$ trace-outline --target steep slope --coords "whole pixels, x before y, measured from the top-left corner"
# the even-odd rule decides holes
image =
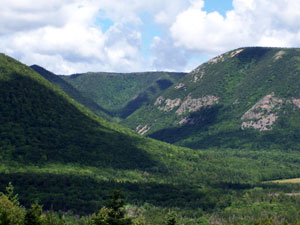
[[[128,131],[107,122],[97,117],[85,108],[76,102],[26,66],[22,65],[10,58],[1,55],[0,62],[1,75],[0,80],[0,115],[1,154],[4,159],[11,160],[15,160],[21,163],[41,163],[46,162],[77,163],[89,165],[94,165],[102,167],[135,168],[152,166],[155,164],[142,149],[140,149],[135,145],[139,141],[137,137],[131,134],[124,134]]]
[[[207,213],[221,210],[232,205],[232,199],[241,197],[244,190],[260,184],[260,181],[300,176],[300,157],[298,152],[264,151],[243,151],[228,149],[201,151],[178,147],[143,137],[117,125],[101,119],[28,67],[0,53],[0,192],[4,190],[8,182],[12,182],[19,194],[21,203],[27,205],[37,200],[47,209],[61,210],[65,212],[71,209],[76,215],[89,213],[98,210],[113,190],[121,190],[125,199],[135,207],[145,206],[143,210],[154,210],[154,219],[148,218],[149,224],[163,224],[157,218],[157,213],[163,216],[171,207],[181,213],[182,224],[196,224],[197,219],[203,217],[203,211]],[[272,185],[272,190],[278,191],[279,187]],[[293,191],[300,189],[296,187],[287,190]],[[136,207],[132,212],[139,212]]]
[[[251,47],[253,48],[242,48],[231,51],[212,59],[200,66],[184,77],[176,84],[169,88],[160,96],[156,100],[145,106],[129,117],[123,124],[139,132],[164,141],[194,148],[221,147],[239,148],[243,147],[260,148],[285,148],[300,149],[299,136],[300,122],[300,49],[293,49]]]
[[[78,74],[70,76],[61,76],[64,80],[70,84],[84,96],[95,102],[102,107],[113,116],[124,119],[138,109],[144,104],[156,98],[161,92],[169,87],[179,79],[183,77],[186,73],[156,72],[147,72],[143,73],[131,73],[127,74],[113,73],[92,73]]]
[[[86,97],[82,96],[82,94],[71,85],[60,77],[45,69],[37,65],[32,65],[31,68],[35,71],[41,75],[50,82],[62,90],[66,93],[72,98],[86,107],[99,116],[105,119],[110,120],[112,119],[103,108],[102,108],[96,103],[92,100]]]

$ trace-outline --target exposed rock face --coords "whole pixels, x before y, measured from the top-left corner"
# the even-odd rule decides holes
[[[283,100],[276,97],[274,97],[274,93],[268,95],[263,98],[258,102],[242,116],[241,120],[246,120],[241,124],[241,129],[251,128],[258,129],[261,131],[271,130],[273,125],[277,119],[278,118],[277,111],[278,110],[282,107],[283,101]]]
[[[219,102],[219,98],[215,96],[207,96],[200,98],[192,99],[190,95],[188,95],[188,97],[186,99],[177,110],[176,113],[179,115],[181,115],[187,112],[194,112],[198,110],[202,107],[209,106],[215,104],[216,104]]]
[[[245,50],[243,49],[240,49],[236,50],[232,52],[231,52],[230,56],[233,58],[234,57],[243,51]]]
[[[292,98],[292,100],[293,104],[297,106],[299,109],[300,107],[300,99],[298,99]]]
[[[198,67],[192,71],[191,72],[192,76],[193,74],[193,80],[191,81],[195,83],[202,79],[205,74],[204,67],[203,65],[202,65]]]
[[[221,56],[218,56],[212,59],[207,62],[209,64],[214,64],[219,62],[223,62],[225,60],[223,55],[219,55]]]
[[[265,116],[256,121],[251,121],[243,122],[241,127],[243,130],[247,128],[251,128],[258,129],[261,131],[265,131],[270,130],[272,129],[272,125],[274,124],[278,117],[276,114],[272,113],[270,114]]]
[[[161,105],[165,99],[163,96],[161,96],[157,98],[154,104],[155,105]]]
[[[165,98],[161,96],[157,98],[154,104],[155,105],[163,105],[158,107],[159,110],[169,112],[167,111],[172,111],[174,108],[179,106],[181,102],[181,99],[180,98],[172,99],[165,99]]]
[[[283,55],[287,53],[286,52],[282,50],[279,51],[275,54],[273,58],[275,62],[276,61],[279,60],[281,58],[282,58]]]
[[[147,133],[147,132],[152,128],[147,125],[144,126],[140,125],[136,127],[136,131],[138,134],[143,135]]]
[[[186,124],[191,125],[193,125],[197,123],[197,119],[188,117],[184,117],[183,119],[178,122],[177,123],[177,124],[182,125]]]
[[[195,74],[194,77],[193,82],[195,83],[202,79],[205,74],[205,72],[203,71],[199,71],[199,74]]]
[[[179,83],[178,85],[173,88],[178,89],[179,89],[185,86],[185,84],[183,83]]]
[[[159,107],[160,110],[165,111],[172,111],[174,108],[179,106],[181,102],[181,99],[179,98],[175,98],[177,99],[166,99],[165,102],[165,106],[163,107]]]

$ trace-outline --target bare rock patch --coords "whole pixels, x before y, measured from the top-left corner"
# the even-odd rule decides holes
[[[193,99],[190,95],[188,95],[184,102],[181,105],[177,110],[176,113],[179,115],[181,115],[187,112],[194,112],[198,110],[202,107],[209,106],[215,104],[216,104],[219,102],[219,98],[215,96],[210,95],[202,97],[203,98],[197,98]]]
[[[283,102],[283,100],[274,96],[274,93],[271,93],[271,94],[264,97],[246,112],[241,118],[241,120],[244,120],[241,126],[241,129],[251,128],[258,129],[261,131],[271,130],[272,129],[272,125],[274,124],[278,117],[277,112],[282,106]]]
[[[143,135],[147,133],[147,132],[152,128],[147,125],[143,126],[144,125],[140,125],[136,127],[136,132],[141,135]]]
[[[275,54],[273,58],[274,60],[275,61],[276,61],[283,57],[284,54],[286,54],[286,52],[282,50],[279,51]]]
[[[236,50],[232,52],[231,51],[230,57],[233,58],[234,57],[243,51],[245,50],[243,49],[240,49]]]
[[[297,106],[299,109],[300,107],[300,99],[292,98],[292,100],[293,104]]]
[[[173,88],[178,89],[179,89],[185,86],[185,84],[184,83],[180,83]]]
[[[154,104],[155,105],[161,105],[165,99],[163,96],[159,96],[156,100]]]
[[[174,108],[179,106],[181,102],[181,99],[180,98],[172,99],[166,99],[162,96],[161,96],[157,98],[154,104],[155,105],[159,105],[158,108],[159,110],[167,112],[170,111],[172,111]]]
[[[224,60],[225,60],[223,55],[219,55],[221,56],[218,56],[212,59],[207,62],[209,64],[215,64],[220,62],[224,62]]]

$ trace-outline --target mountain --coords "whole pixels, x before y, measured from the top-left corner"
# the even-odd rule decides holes
[[[76,163],[93,166],[107,167],[128,169],[129,168],[146,168],[155,164],[141,148],[137,147],[135,142],[141,140],[138,136],[121,127],[110,123],[98,117],[40,76],[31,69],[6,56],[1,55],[0,61],[1,75],[0,101],[1,107],[0,129],[1,139],[1,155],[8,160],[14,160],[21,163],[41,163],[45,162]]]
[[[23,202],[27,203],[31,200],[38,199],[49,209],[52,204],[54,208],[63,210],[68,209],[78,210],[82,213],[94,210],[103,203],[103,199],[118,186],[130,193],[130,188],[136,188],[138,182],[148,190],[162,187],[169,188],[174,184],[174,193],[178,184],[169,182],[173,179],[168,173],[181,167],[180,163],[176,163],[179,167],[170,168],[171,162],[163,163],[160,158],[165,158],[165,154],[171,154],[181,150],[189,155],[186,149],[174,147],[157,141],[143,138],[127,129],[101,119],[30,68],[7,56],[0,54],[0,173],[0,191],[11,181],[15,186]],[[145,182],[150,184],[145,187]]]
[[[119,117],[123,119],[127,117],[146,103],[158,97],[161,92],[171,86],[179,79],[186,75],[185,73],[159,72],[145,72],[141,73],[131,73],[127,74],[115,73],[92,73],[76,74],[69,76],[59,76],[84,96],[97,104],[105,110],[109,114],[114,117]]]
[[[296,149],[300,150],[300,88],[300,49],[276,48],[250,47],[233,50],[212,59],[201,65],[162,93],[159,97],[141,108],[121,123],[130,128],[148,136],[174,144],[194,148],[208,148],[215,147],[244,148],[258,149],[263,148]]]
[[[114,190],[120,190],[127,203],[127,212],[134,215],[141,214],[149,225],[161,224],[166,214],[172,210],[176,212],[180,224],[209,224],[209,221],[229,221],[221,224],[254,224],[258,217],[271,216],[281,221],[298,220],[294,215],[300,207],[294,196],[271,195],[280,191],[291,193],[299,190],[299,185],[268,184],[264,181],[278,179],[300,177],[300,157],[297,151],[283,151],[277,150],[267,151],[263,149],[246,151],[237,149],[218,149],[196,150],[175,146],[142,136],[116,124],[105,121],[96,115],[30,68],[7,56],[0,53],[0,192],[4,191],[10,181],[13,185],[22,205],[29,207],[31,202],[38,201],[47,209],[65,212],[71,210],[77,215],[86,215],[99,209]],[[2,204],[3,197],[1,193],[0,209],[7,210]],[[244,222],[249,219],[254,222]],[[5,219],[5,214],[0,220]]]
[[[59,76],[37,65],[32,65],[31,68],[35,71],[41,75],[50,82],[54,84],[54,85],[58,87],[66,93],[72,98],[83,105],[88,108],[97,115],[103,118],[108,120],[112,120],[112,119],[104,109],[99,106],[99,105],[89,98],[85,97],[77,90],[71,85],[64,80]]]

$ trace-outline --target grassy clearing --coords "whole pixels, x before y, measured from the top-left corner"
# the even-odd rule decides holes
[[[270,182],[277,183],[300,183],[300,178],[294,178],[292,179],[288,179],[278,180],[274,180]]]

